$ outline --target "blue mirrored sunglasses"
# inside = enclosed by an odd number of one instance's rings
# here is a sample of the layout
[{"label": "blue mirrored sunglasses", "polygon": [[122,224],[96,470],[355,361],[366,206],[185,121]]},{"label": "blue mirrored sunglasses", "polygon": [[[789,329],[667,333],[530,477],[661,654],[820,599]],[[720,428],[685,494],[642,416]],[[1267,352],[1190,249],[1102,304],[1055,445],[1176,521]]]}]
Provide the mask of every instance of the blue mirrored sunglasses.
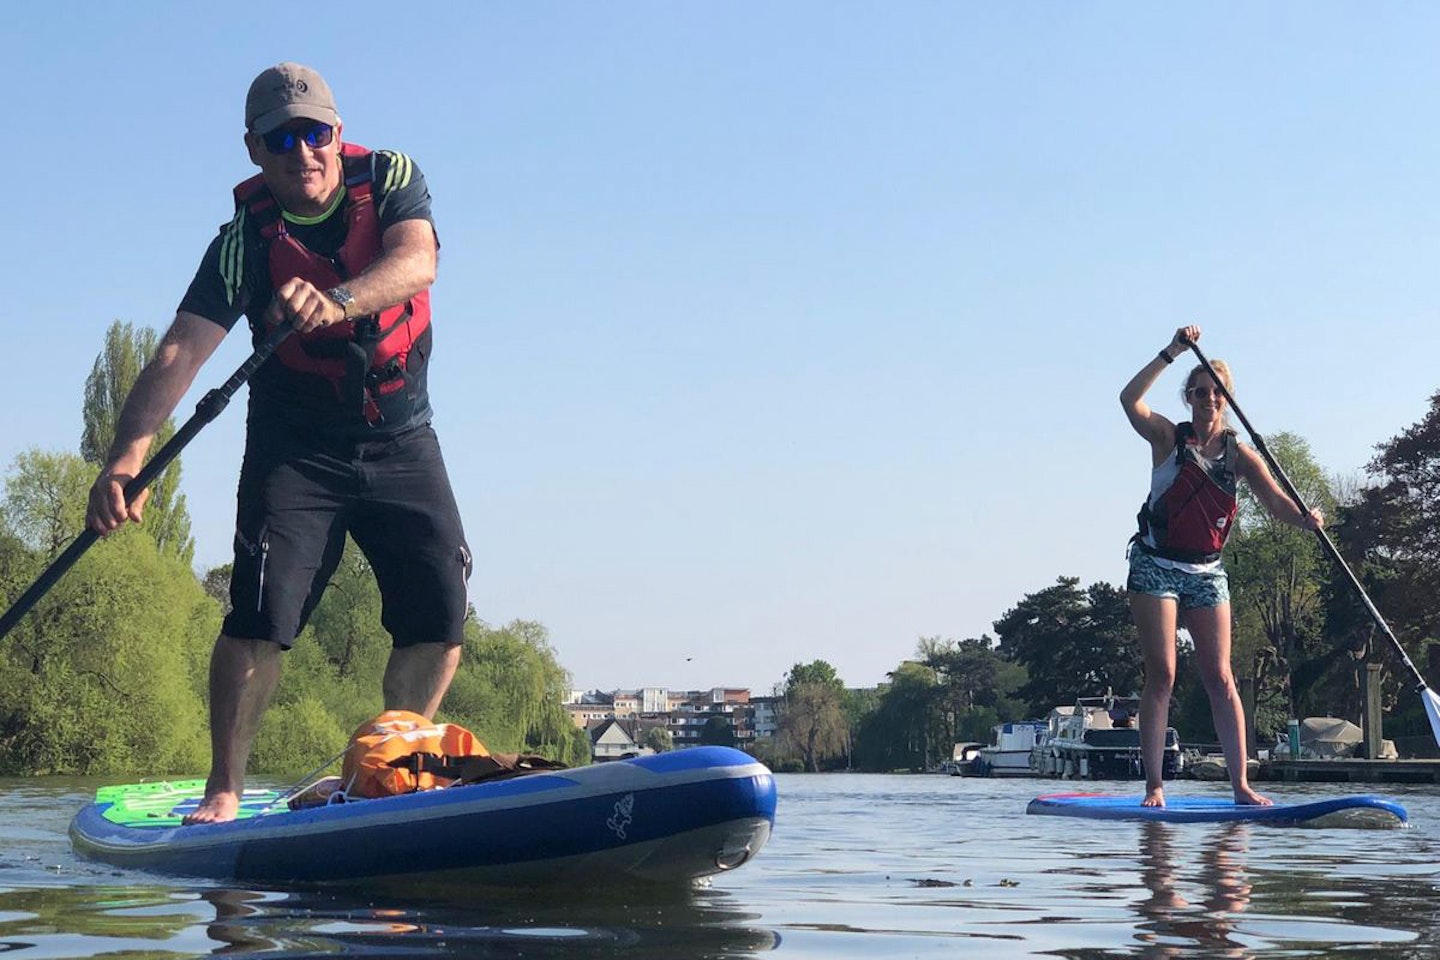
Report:
[{"label": "blue mirrored sunglasses", "polygon": [[328,145],[333,137],[333,129],[330,125],[316,121],[311,127],[301,129],[281,128],[261,136],[268,151],[272,154],[281,155],[291,152],[301,141],[314,150]]}]

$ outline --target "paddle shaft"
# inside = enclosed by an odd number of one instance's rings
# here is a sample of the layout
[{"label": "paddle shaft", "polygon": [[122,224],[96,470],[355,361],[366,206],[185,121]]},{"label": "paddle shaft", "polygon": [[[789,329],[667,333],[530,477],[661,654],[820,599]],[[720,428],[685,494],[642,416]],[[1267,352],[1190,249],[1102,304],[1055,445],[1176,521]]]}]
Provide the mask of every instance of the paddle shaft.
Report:
[{"label": "paddle shaft", "polygon": [[[132,503],[179,454],[192,439],[224,410],[233,395],[294,329],[289,321],[276,327],[224,384],[207,392],[197,404],[196,411],[125,486],[123,491],[126,503]],[[100,535],[87,526],[43,572],[0,619],[0,638],[6,636],[12,629],[97,540]]]},{"label": "paddle shaft", "polygon": [[[1390,642],[1394,649],[1421,689],[1429,689],[1426,681],[1405,650],[1327,533],[1321,528],[1314,531],[1322,546],[1343,572],[1350,585],[1361,600],[1375,623]],[[1192,342],[1188,345],[1249,434],[1258,450],[1285,491],[1303,513],[1310,513],[1301,495],[1283,469],[1268,449],[1263,438],[1254,428],[1196,343]]]}]

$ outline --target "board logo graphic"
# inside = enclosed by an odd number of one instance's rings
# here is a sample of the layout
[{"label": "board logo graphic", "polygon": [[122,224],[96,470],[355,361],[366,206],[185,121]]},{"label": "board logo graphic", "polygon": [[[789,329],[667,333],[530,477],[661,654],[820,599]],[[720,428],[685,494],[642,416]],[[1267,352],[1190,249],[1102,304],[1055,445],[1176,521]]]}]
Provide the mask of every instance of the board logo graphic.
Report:
[{"label": "board logo graphic", "polygon": [[615,803],[613,815],[607,819],[606,824],[616,835],[620,839],[626,839],[626,828],[632,821],[632,815],[634,804],[634,793],[627,794]]}]

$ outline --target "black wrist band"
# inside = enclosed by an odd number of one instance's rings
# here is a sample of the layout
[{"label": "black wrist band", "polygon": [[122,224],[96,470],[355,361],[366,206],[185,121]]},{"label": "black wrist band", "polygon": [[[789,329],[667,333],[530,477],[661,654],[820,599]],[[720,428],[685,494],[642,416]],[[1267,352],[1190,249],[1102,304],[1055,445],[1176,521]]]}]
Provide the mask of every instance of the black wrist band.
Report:
[{"label": "black wrist band", "polygon": [[1158,353],[1158,357],[1164,361],[1167,365],[1173,363],[1175,358],[1167,353],[1163,348]]}]

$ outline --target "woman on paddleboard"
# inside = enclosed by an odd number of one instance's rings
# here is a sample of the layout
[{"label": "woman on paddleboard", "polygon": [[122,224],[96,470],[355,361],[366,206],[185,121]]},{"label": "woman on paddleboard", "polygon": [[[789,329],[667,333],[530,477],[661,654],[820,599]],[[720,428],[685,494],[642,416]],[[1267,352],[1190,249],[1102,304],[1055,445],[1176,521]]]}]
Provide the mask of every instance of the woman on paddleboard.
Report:
[{"label": "woman on paddleboard", "polygon": [[[1190,409],[1190,419],[1177,424],[1151,409],[1143,398],[1160,375],[1201,336],[1198,325],[1179,328],[1169,344],[1144,366],[1123,389],[1119,398],[1132,427],[1151,445],[1151,489],[1139,515],[1139,530],[1130,543],[1127,587],[1133,617],[1139,633],[1145,672],[1139,726],[1146,781],[1145,806],[1164,806],[1162,760],[1170,699],[1176,672],[1176,630],[1181,625],[1190,633],[1237,804],[1270,804],[1248,784],[1244,716],[1231,669],[1231,623],[1228,582],[1221,555],[1237,514],[1237,479],[1244,479],[1264,507],[1277,519],[1305,529],[1318,530],[1324,522],[1319,510],[1304,511],[1282,491],[1257,451],[1239,442],[1227,420],[1225,396],[1203,366],[1192,368],[1184,384],[1183,401]],[[1210,364],[1232,396],[1233,384],[1227,364],[1217,360]]]}]

